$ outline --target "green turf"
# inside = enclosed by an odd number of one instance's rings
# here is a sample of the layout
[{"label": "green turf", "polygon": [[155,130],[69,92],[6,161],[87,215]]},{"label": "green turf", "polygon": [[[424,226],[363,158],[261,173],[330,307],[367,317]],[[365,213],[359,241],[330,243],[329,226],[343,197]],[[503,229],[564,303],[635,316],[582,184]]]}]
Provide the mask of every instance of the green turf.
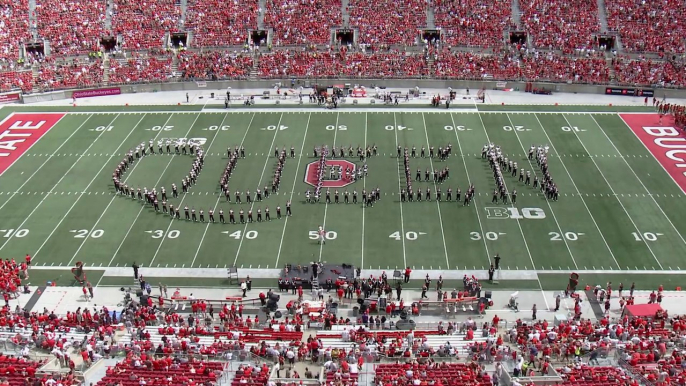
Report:
[{"label": "green turf", "polygon": [[[488,112],[299,112],[280,110],[269,113],[229,112],[70,113],[0,178],[0,229],[0,255],[15,258],[31,252],[37,265],[71,266],[77,261],[104,268],[130,265],[133,261],[152,267],[217,267],[272,268],[319,259],[376,269],[390,269],[407,266],[434,270],[487,268],[493,255],[500,252],[504,270],[550,270],[562,273],[577,270],[679,270],[686,245],[680,234],[685,234],[683,194],[616,114]],[[206,138],[207,162],[192,193],[169,202],[201,209],[248,210],[250,205],[228,204],[218,194],[217,180],[226,163],[225,148],[243,144],[247,153],[230,180],[231,190],[251,190],[269,183],[275,167],[274,146],[294,148],[302,157],[287,160],[279,193],[253,208],[283,207],[292,194],[294,217],[246,225],[203,224],[171,220],[134,200],[114,195],[110,175],[126,150],[151,138]],[[304,167],[312,161],[312,148],[323,146],[378,145],[381,155],[369,159],[369,177],[348,187],[352,191],[380,187],[383,199],[372,208],[362,209],[360,205],[304,204]],[[537,192],[508,176],[507,185],[520,191],[516,209],[538,208],[545,213],[545,219],[493,219],[488,217],[502,204],[490,205],[493,178],[486,161],[480,159],[481,146],[488,141],[498,144],[527,171],[531,168],[526,156],[530,144],[551,144],[549,166],[562,194],[559,202],[549,202]],[[476,201],[468,208],[454,202],[399,203],[398,191],[401,165],[395,155],[395,143],[407,146],[453,146],[453,156],[446,162],[419,158],[411,160],[411,170],[450,167],[451,178],[441,187],[465,190],[471,181],[477,188]],[[190,168],[192,157],[160,155],[147,157],[126,174],[130,185],[150,188],[178,184]],[[308,236],[322,224],[332,237],[323,248]],[[634,232],[661,234],[656,241],[635,240]],[[433,189],[433,183],[418,182],[412,186]],[[118,284],[120,279],[104,277],[103,284]],[[110,131],[89,130],[99,126],[114,126]],[[25,237],[17,237],[17,229],[28,229]],[[194,278],[179,278],[178,283],[192,283]],[[219,285],[222,280],[207,281]]]}]

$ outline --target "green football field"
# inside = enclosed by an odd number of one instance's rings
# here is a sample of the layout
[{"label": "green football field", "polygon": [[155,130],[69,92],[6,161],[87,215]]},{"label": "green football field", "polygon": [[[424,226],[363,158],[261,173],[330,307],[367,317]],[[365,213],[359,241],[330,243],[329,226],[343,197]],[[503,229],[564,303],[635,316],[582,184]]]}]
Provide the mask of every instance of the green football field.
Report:
[{"label": "green football field", "polygon": [[[37,266],[68,267],[80,260],[90,267],[124,267],[134,263],[153,268],[275,268],[317,260],[361,266],[366,269],[391,269],[408,266],[428,270],[486,270],[497,252],[501,255],[503,272],[567,273],[577,271],[638,274],[642,271],[681,271],[686,253],[683,193],[616,113],[510,111],[506,112],[301,111],[277,110],[270,112],[231,111],[227,112],[69,112],[0,176],[0,256],[21,258],[29,252]],[[143,142],[181,138],[203,142],[207,158],[197,184],[170,204],[226,212],[270,207],[271,222],[229,225],[173,220],[139,201],[114,194],[111,175],[128,150]],[[316,146],[364,146],[376,144],[380,155],[368,159],[369,177],[340,189],[360,192],[379,187],[383,198],[371,208],[350,204],[305,204],[305,172]],[[539,191],[506,174],[506,186],[519,192],[516,205],[491,204],[494,179],[487,162],[480,157],[481,147],[491,141],[523,168],[541,174],[535,162],[526,157],[531,144],[549,145],[549,169],[560,190],[559,201],[549,201]],[[454,154],[446,161],[419,157],[409,160],[413,179],[416,170],[450,167],[450,177],[442,186],[444,201],[400,203],[399,190],[405,183],[402,161],[396,157],[396,144],[409,147],[452,146]],[[274,147],[296,147],[296,157],[286,161],[279,192],[258,203],[238,205],[224,201],[217,183],[228,159],[225,149],[241,145],[247,150],[229,181],[230,190],[243,192],[270,184],[276,165]],[[180,186],[191,165],[191,156],[151,155],[134,164],[125,175],[127,185],[144,188]],[[470,206],[444,200],[448,187],[465,191],[471,182],[476,188],[476,198]],[[292,199],[293,216],[275,219],[276,205],[283,207]],[[314,233],[320,225],[326,229],[326,245],[319,244]],[[434,182],[412,182],[415,188],[435,190]],[[360,164],[356,156],[349,161]]]}]

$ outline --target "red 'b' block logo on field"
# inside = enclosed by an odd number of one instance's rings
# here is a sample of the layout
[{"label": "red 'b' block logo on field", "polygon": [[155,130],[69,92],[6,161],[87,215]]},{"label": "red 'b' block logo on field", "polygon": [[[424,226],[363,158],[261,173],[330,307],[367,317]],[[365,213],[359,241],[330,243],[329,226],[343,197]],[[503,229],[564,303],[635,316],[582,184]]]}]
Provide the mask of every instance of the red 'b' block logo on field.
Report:
[{"label": "red 'b' block logo on field", "polygon": [[[356,170],[356,165],[349,161],[343,160],[327,160],[326,163],[327,167],[339,166],[342,170],[337,180],[325,179],[322,182],[322,188],[339,188],[344,187],[354,182],[352,177],[349,179],[346,178],[346,170],[350,169],[353,174]],[[318,170],[319,160],[308,164],[306,169],[305,182],[315,187],[317,186],[318,180]],[[327,173],[324,177],[328,177]]]}]

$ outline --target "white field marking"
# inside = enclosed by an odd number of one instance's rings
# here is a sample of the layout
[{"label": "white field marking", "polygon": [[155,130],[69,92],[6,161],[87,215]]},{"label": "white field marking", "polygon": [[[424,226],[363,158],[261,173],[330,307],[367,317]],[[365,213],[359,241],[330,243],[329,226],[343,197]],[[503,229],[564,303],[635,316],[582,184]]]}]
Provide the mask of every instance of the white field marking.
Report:
[{"label": "white field marking", "polygon": [[[532,264],[532,268],[535,270],[536,268],[529,246],[521,225],[521,220],[517,219],[516,221],[525,246],[525,248]],[[544,293],[542,285],[538,276],[537,275],[537,280],[546,305],[546,309],[549,309],[549,304],[547,298]],[[491,144],[491,142],[481,115],[481,113],[478,114],[482,127],[487,138],[487,142]],[[514,209],[514,205],[510,199],[510,204]],[[505,189],[509,192],[506,185],[505,185]],[[503,179],[503,184],[505,184],[505,178]]]},{"label": "white field marking", "polygon": [[[441,234],[444,247],[444,252],[447,264],[446,269],[450,269],[447,247],[445,239],[444,228],[443,226],[442,215],[439,201],[436,199],[435,201],[436,203],[438,214],[441,231]],[[426,124],[425,118],[425,114],[422,112],[422,118],[425,131],[425,135],[427,147],[428,149],[431,146],[429,142],[428,131]],[[430,156],[429,159],[432,173],[435,171],[433,163],[433,160]],[[435,179],[433,181],[434,191],[434,195],[436,195],[437,187]]]},{"label": "white field marking", "polygon": [[[87,152],[100,138],[106,131],[102,131],[90,144],[81,154],[74,162],[71,166],[55,184],[51,189],[51,190],[60,184],[60,183],[69,173],[76,165],[78,162]],[[38,209],[41,205],[49,196],[49,194],[44,196],[41,200],[36,206],[26,217],[23,221],[16,229],[21,229],[22,227],[28,220]],[[2,250],[12,238],[12,236],[17,233],[15,232],[0,246],[0,250]],[[67,213],[62,218],[58,224],[59,225],[70,211],[74,207],[72,206]],[[113,120],[107,125],[112,125],[112,123],[119,117],[118,113]],[[91,181],[85,189],[87,189],[94,180],[98,175],[98,173]],[[34,259],[35,258],[40,248],[33,255]],[[43,244],[43,245],[47,242],[47,238]],[[51,233],[48,239],[53,234]],[[80,127],[84,125],[82,124]]]},{"label": "white field marking", "polygon": [[[403,268],[408,266],[407,263],[406,253],[405,236],[404,225],[403,204],[401,200],[399,200],[400,212],[401,226],[401,230],[402,234],[401,236],[403,251]],[[399,192],[398,190],[399,195],[402,189],[401,182],[401,172],[400,159],[396,158],[397,168],[397,173]],[[400,146],[398,139],[397,121],[395,112],[393,112],[395,141],[395,147]],[[405,147],[401,147],[401,156],[405,157],[404,156],[403,149]]]},{"label": "white field marking", "polygon": [[[362,221],[361,244],[361,262],[360,269],[364,269],[364,252],[365,230],[365,215],[366,211],[363,205],[362,216]],[[366,159],[367,138],[368,124],[368,114],[369,113],[365,112],[365,117],[364,140],[364,147],[365,161]],[[363,176],[363,190],[366,190],[366,177]]]},{"label": "white field marking", "polygon": [[[192,268],[199,254],[200,250],[205,238],[210,225],[209,220],[208,222],[201,238],[201,239],[190,266]],[[243,145],[246,137],[250,129],[256,113],[253,113],[243,137],[239,145],[240,149]],[[219,203],[222,198],[222,194],[217,194],[218,197],[216,201],[212,210],[215,211]],[[219,126],[222,126],[228,114],[227,113]],[[230,154],[228,154],[228,158],[230,159]]]},{"label": "white field marking", "polygon": [[[295,191],[297,181],[300,175],[299,170],[303,154],[311,117],[311,113],[309,113],[304,136],[299,156],[297,165],[290,196],[289,201],[293,202],[292,201],[293,196]],[[284,238],[289,216],[285,216],[285,219],[281,237],[277,254],[276,261],[274,267],[277,268],[278,266]]]},{"label": "white field marking", "polygon": [[[590,157],[591,160],[614,195],[636,231],[640,234],[642,233],[633,219],[630,215],[622,202],[619,198],[602,171],[597,164],[594,158]],[[643,240],[646,246],[660,268],[663,269],[663,267],[657,258],[649,244],[643,237],[641,239]],[[576,131],[572,131],[583,148],[588,154],[588,150]],[[561,115],[570,126],[571,124],[565,115]]]},{"label": "white field marking", "polygon": [[605,237],[583,197],[582,193],[579,190],[570,173],[555,147],[545,128],[540,120],[537,115],[534,115],[536,118],[552,149],[557,154],[561,164],[569,178],[578,196],[582,202],[593,222],[605,245],[613,259],[618,268],[621,269],[621,268]]},{"label": "white field marking", "polygon": [[[339,120],[340,112],[337,112],[335,126],[333,143],[331,151],[332,155],[334,151],[335,152],[335,148],[338,130],[338,124]],[[326,224],[328,208],[328,202],[325,202],[325,209],[322,227],[326,232]],[[320,246],[319,255],[318,261],[321,262],[322,260],[323,248],[324,242],[321,242]],[[320,196],[321,194],[323,192],[320,192]],[[335,158],[335,153],[334,155]]]},{"label": "white field marking", "polygon": [[[523,144],[518,134],[517,130],[513,130],[518,141],[521,147],[524,152],[524,156],[528,163],[531,171],[535,173],[535,169],[531,161],[526,154],[527,150]],[[544,196],[545,200],[548,205],[556,225],[561,234],[564,233],[555,214],[551,204],[547,197],[548,196]],[[563,241],[573,262],[575,269],[579,268],[577,263],[574,257],[566,237],[562,237]],[[510,123],[511,127],[515,127],[510,115],[506,113],[505,115]]]},{"label": "white field marking", "polygon": [[[261,183],[268,164],[269,164],[271,151],[274,147],[275,140],[278,133],[283,130],[277,129],[281,126],[281,122],[284,114],[281,111],[280,115],[279,120],[274,131],[274,135],[271,143],[269,147],[267,152],[267,156],[264,164],[263,169],[257,184],[258,189],[261,185],[262,187]],[[234,261],[232,266],[235,266],[241,250],[243,242],[246,237],[241,237],[236,253]],[[241,234],[245,235],[249,223],[247,221]],[[255,204],[255,200],[253,200],[251,206],[249,210],[252,211]]]},{"label": "white field marking", "polygon": [[[92,233],[114,200],[118,196],[116,191],[115,194],[91,228],[88,234]],[[71,264],[87,241],[90,237],[85,237],[72,257],[67,265],[67,266],[71,266]],[[132,173],[141,162],[136,162],[136,163],[127,174],[123,182],[125,182]],[[147,114],[144,114],[138,122],[134,127],[134,131],[138,127]],[[119,148],[112,153],[107,162],[115,155],[120,156],[120,154],[116,153]],[[161,134],[162,131],[160,130],[157,135]]]},{"label": "white field marking", "polygon": [[[107,265],[107,268],[111,266],[119,251],[123,245],[145,207],[146,206],[142,205],[139,211],[129,227],[122,240],[113,254],[112,258]],[[163,177],[166,171],[170,165],[174,157],[175,156],[169,156],[170,159],[168,163],[158,179],[153,186],[157,186]],[[188,135],[195,124],[195,123],[200,116],[200,114],[198,114],[184,137],[188,137]],[[172,112],[163,126],[166,126],[171,119],[171,118],[176,114]],[[153,138],[154,142],[160,134],[161,135],[162,131],[159,131],[157,135]],[[133,174],[129,171],[128,175],[130,176]],[[96,287],[100,283],[100,279],[96,285]],[[113,201],[116,197],[116,194],[113,198]]]},{"label": "white field marking", "polygon": [[[18,192],[14,192],[9,199],[7,199],[0,207],[1,211],[9,201],[40,171],[50,160],[53,156],[58,156],[57,152],[78,132],[93,115],[92,113],[78,128],[73,131],[53,153],[49,154],[49,156],[23,183],[20,187],[15,190]],[[14,161],[12,163],[3,173],[0,173],[0,177],[3,174],[23,156],[27,154],[30,149],[44,137],[49,133],[45,133],[26,150],[25,153]],[[64,118],[65,114],[53,127],[57,126],[58,123]],[[3,122],[8,119],[15,114],[12,114],[6,118]]]},{"label": "white field marking", "polygon": [[[660,210],[663,215],[667,220],[680,238],[686,245],[686,241],[679,231],[655,199],[654,195],[650,192],[646,186],[638,176],[637,174],[629,164],[625,157],[622,157],[625,162],[645,191],[650,197],[654,202]],[[606,133],[602,127],[598,123],[592,115],[591,116],[594,121],[601,131],[609,141],[618,154],[621,154],[616,146]],[[627,127],[630,131],[636,135],[632,129],[627,125]],[[656,160],[657,163],[661,165],[664,171],[664,166]],[[652,155],[652,154],[646,147],[647,152]],[[641,140],[637,137],[638,140],[645,146]],[[672,179],[674,179],[667,173]],[[623,120],[622,121],[626,124]]]},{"label": "white field marking", "polygon": [[[40,252],[47,242],[57,230],[63,221],[83,196],[87,194],[87,190],[94,181],[102,172],[102,171],[116,154],[116,153],[122,146],[125,142],[133,133],[142,120],[145,118],[145,114],[137,123],[122,141],[115,151],[109,156],[103,165],[98,172],[84,189],[81,191],[79,196],[69,209],[66,214],[62,217],[58,223],[41,245],[38,250],[34,254],[34,258]],[[73,256],[67,265],[70,266],[73,260]],[[83,242],[89,238],[85,237]],[[89,233],[93,231],[94,227]],[[74,194],[78,194],[75,191]]]},{"label": "white field marking", "polygon": [[[462,149],[460,140],[456,129],[456,125],[453,114],[450,115],[453,126],[453,130],[456,136],[457,145],[462,155]],[[480,216],[477,204],[476,198],[473,199],[477,218],[482,235],[486,234],[485,233]],[[468,181],[469,186],[471,186],[471,179],[469,173],[469,169],[467,166],[465,157],[461,157],[463,161],[463,163]],[[482,237],[487,256],[488,263],[490,267],[491,262],[490,255],[488,248],[488,244],[486,240],[486,237]]]},{"label": "white field marking", "polygon": [[[160,251],[162,246],[164,242],[169,237],[165,237],[169,232],[170,229],[174,222],[175,218],[170,218],[168,227],[163,234],[163,237],[161,237],[160,242],[156,250],[150,263],[149,262],[149,267],[151,267]],[[214,135],[212,139],[208,145],[206,150],[209,151],[216,139],[218,135],[221,130],[216,130]],[[188,194],[184,194],[181,200],[177,209],[180,208]],[[195,123],[195,120],[191,127],[184,137],[188,137]],[[225,114],[222,120],[222,125],[225,120],[228,114]]]}]

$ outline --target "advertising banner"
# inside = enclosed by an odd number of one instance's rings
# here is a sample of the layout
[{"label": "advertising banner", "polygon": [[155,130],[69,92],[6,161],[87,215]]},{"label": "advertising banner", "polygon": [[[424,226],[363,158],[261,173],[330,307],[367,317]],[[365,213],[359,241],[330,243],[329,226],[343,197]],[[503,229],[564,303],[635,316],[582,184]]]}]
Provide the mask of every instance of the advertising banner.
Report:
[{"label": "advertising banner", "polygon": [[75,98],[96,97],[100,96],[121,95],[121,90],[118,86],[113,88],[108,88],[94,89],[86,90],[74,91],[72,95]]}]

